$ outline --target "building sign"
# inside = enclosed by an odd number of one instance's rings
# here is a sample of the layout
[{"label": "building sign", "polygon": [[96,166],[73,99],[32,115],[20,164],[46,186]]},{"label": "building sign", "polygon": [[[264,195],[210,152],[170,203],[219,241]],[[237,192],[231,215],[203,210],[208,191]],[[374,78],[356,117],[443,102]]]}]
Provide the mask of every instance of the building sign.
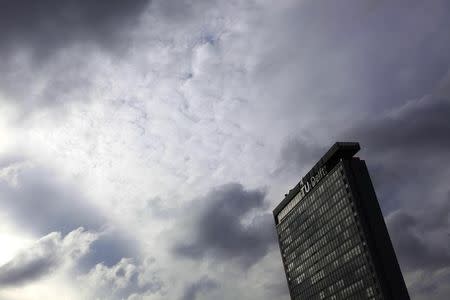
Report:
[{"label": "building sign", "polygon": [[300,190],[298,194],[284,207],[278,215],[277,217],[279,222],[290,212],[292,208],[298,204],[302,198],[312,190],[322,178],[326,176],[327,172],[325,167],[321,167],[317,172],[306,181],[306,184],[302,179],[300,183]]},{"label": "building sign", "polygon": [[303,182],[303,178],[300,184],[300,190],[299,195],[300,193],[300,198],[303,198],[322,178],[326,175],[326,171],[324,167],[321,167],[315,175],[310,177],[310,179],[305,183]]}]

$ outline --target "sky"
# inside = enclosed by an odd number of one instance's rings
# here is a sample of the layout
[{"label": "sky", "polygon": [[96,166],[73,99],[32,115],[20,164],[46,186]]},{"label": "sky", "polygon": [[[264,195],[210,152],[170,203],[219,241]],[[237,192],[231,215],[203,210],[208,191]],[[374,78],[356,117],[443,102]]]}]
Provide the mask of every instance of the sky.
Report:
[{"label": "sky", "polygon": [[450,50],[450,3],[446,0],[317,0],[232,0],[228,1],[204,0],[100,0],[96,1],[54,0],[30,1],[0,1],[0,300],[65,299],[187,300],[222,299],[289,300],[288,292],[275,233],[272,210],[335,141],[359,141],[362,147],[359,156],[366,160],[411,298],[442,300],[450,299]]}]

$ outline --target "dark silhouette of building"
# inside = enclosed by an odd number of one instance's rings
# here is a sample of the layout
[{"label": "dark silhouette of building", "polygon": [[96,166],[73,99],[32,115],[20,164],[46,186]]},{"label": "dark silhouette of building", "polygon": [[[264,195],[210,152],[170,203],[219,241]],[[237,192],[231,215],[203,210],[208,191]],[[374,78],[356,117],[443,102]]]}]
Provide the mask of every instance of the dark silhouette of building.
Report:
[{"label": "dark silhouette of building", "polygon": [[286,196],[283,201],[273,210],[278,236],[280,249],[288,283],[291,299],[373,299],[396,300],[410,299],[399,267],[365,162],[354,156],[360,149],[359,143],[344,143],[340,142],[335,144]]}]

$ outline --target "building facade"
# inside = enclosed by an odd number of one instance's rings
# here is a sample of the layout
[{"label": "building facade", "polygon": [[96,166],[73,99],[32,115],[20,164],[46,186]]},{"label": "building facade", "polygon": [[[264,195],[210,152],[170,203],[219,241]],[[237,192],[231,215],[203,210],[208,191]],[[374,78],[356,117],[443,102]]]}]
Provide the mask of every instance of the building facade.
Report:
[{"label": "building facade", "polygon": [[354,156],[360,149],[359,143],[336,143],[285,197],[273,212],[275,219],[282,259],[288,283],[291,299],[370,299],[397,300],[410,299],[400,270],[369,175],[365,162]]}]

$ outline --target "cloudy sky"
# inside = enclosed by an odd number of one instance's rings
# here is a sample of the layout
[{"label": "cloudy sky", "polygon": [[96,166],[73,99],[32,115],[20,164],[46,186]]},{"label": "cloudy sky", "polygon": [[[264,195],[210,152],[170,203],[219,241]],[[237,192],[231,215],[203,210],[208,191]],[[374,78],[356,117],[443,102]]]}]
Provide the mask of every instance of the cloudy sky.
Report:
[{"label": "cloudy sky", "polygon": [[0,300],[65,299],[190,300],[219,299],[289,299],[271,214],[272,209],[334,141],[359,141],[363,148],[359,155],[367,161],[397,255],[412,298],[441,300],[450,299],[450,3],[446,0],[313,0],[230,0],[139,0],[133,1],[19,0],[0,2]]}]

